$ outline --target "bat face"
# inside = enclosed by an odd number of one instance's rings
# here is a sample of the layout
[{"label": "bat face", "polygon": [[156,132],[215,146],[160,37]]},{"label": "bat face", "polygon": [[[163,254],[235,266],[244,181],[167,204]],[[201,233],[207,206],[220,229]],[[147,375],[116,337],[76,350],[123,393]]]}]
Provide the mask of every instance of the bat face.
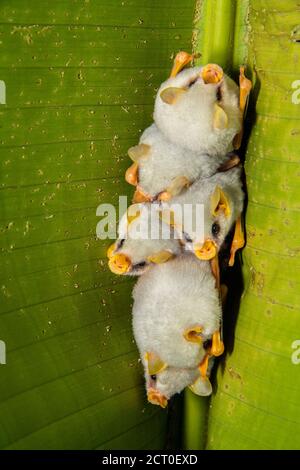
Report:
[{"label": "bat face", "polygon": [[109,267],[114,274],[131,275],[140,275],[146,272],[151,265],[167,262],[171,258],[179,254],[182,249],[178,239],[174,239],[174,234],[171,228],[162,222],[156,209],[155,205],[145,204],[136,204],[130,207],[126,214],[122,218],[119,225],[119,236],[117,240],[108,251]]},{"label": "bat face", "polygon": [[239,91],[238,87],[218,66],[212,65],[216,70],[213,79],[204,71],[210,65],[203,67],[197,67],[184,70],[175,77],[169,79],[161,85],[156,98],[154,114],[155,123],[171,142],[175,143],[194,151],[217,155],[231,150],[233,138],[241,129],[241,114],[238,101]]},{"label": "bat face", "polygon": [[226,216],[222,210],[213,215],[210,210],[207,206],[204,211],[204,227],[203,236],[198,237],[197,233],[189,234],[185,233],[186,241],[184,247],[186,251],[192,251],[200,260],[209,260],[215,257],[219,251],[232,225],[232,219],[230,216]]},{"label": "bat face", "polygon": [[179,393],[187,387],[195,382],[199,376],[199,370],[195,368],[188,369],[170,367],[155,375],[150,375],[146,373],[146,388],[148,400],[150,403],[158,405],[164,408],[166,407],[170,398],[177,393]]},{"label": "bat face", "polygon": [[[172,218],[175,228],[182,233],[185,250],[194,252],[196,256],[203,260],[208,260],[213,258],[217,254],[233,224],[242,211],[243,205],[244,194],[241,187],[241,182],[240,178],[241,172],[240,168],[234,168],[224,173],[219,173],[209,179],[204,179],[198,180],[185,192],[172,200],[169,206],[165,205],[162,210],[163,216],[163,220],[167,223],[171,219],[170,211],[173,211]],[[197,224],[198,204],[203,206],[203,218]],[[190,207],[189,211],[182,219],[183,207]]]}]

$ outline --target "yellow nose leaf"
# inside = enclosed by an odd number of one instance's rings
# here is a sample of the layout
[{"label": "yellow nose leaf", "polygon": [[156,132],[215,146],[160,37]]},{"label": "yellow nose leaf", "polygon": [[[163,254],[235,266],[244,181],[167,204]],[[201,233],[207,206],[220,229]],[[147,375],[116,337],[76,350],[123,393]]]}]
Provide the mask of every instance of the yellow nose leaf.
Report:
[{"label": "yellow nose leaf", "polygon": [[153,389],[149,389],[148,393],[147,394],[148,401],[152,404],[161,406],[162,408],[166,408],[168,402],[167,398],[163,395],[157,390]]},{"label": "yellow nose leaf", "polygon": [[129,259],[125,254],[119,253],[120,254],[113,255],[109,260],[108,264],[111,271],[115,274],[124,274],[129,271],[131,265],[131,261]]},{"label": "yellow nose leaf", "polygon": [[215,103],[214,107],[213,126],[216,129],[222,130],[228,127],[228,117],[226,113],[222,107]]},{"label": "yellow nose leaf", "polygon": [[213,240],[206,240],[203,245],[199,248],[195,248],[195,254],[199,259],[204,260],[210,260],[214,258],[216,256],[217,252],[217,247]]}]

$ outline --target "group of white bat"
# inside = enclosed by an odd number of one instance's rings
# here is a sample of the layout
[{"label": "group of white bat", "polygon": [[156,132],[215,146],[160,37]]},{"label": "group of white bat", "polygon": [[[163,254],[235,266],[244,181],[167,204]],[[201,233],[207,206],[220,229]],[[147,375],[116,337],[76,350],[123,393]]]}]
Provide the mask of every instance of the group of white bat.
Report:
[{"label": "group of white bat", "polygon": [[[132,204],[119,223],[118,239],[108,250],[109,268],[116,274],[140,276],[133,290],[133,330],[145,372],[148,402],[165,407],[172,396],[188,386],[196,394],[206,396],[211,394],[212,388],[209,377],[214,357],[222,354],[224,350],[221,328],[222,318],[222,301],[226,288],[220,284],[218,254],[228,233],[235,227],[231,247],[229,265],[233,265],[236,251],[244,245],[244,240],[241,219],[244,197],[241,180],[241,168],[238,157],[233,152],[241,143],[244,112],[252,82],[244,76],[244,67],[240,68],[239,86],[225,74],[220,66],[211,63],[201,67],[186,67],[195,57],[183,51],[176,55],[170,77],[160,86],[155,100],[154,123],[142,133],[139,144],[129,149],[128,153],[133,162],[125,174],[126,181],[136,187]],[[201,234],[189,229],[178,215],[175,208],[191,207],[193,218],[198,204],[202,204],[204,218]]]}]

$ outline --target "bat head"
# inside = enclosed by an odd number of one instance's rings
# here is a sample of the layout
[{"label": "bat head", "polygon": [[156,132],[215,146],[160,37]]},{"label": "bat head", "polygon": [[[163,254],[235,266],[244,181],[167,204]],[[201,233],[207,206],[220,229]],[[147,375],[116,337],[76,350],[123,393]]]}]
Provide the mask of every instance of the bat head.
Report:
[{"label": "bat head", "polygon": [[108,250],[109,267],[114,274],[133,275],[142,275],[151,265],[163,263],[180,253],[182,249],[179,239],[175,238],[175,234],[172,228],[163,222],[159,216],[158,205],[146,203],[131,205],[126,213],[122,218],[119,225],[119,235],[117,240]]},{"label": "bat head", "polygon": [[203,67],[195,67],[186,69],[164,82],[159,89],[155,100],[154,119],[156,124],[169,140],[174,143],[193,151],[205,153],[212,155],[218,155],[226,153],[233,148],[232,141],[241,128],[241,113],[239,107],[239,89],[235,82],[228,77],[217,64],[208,64]]}]

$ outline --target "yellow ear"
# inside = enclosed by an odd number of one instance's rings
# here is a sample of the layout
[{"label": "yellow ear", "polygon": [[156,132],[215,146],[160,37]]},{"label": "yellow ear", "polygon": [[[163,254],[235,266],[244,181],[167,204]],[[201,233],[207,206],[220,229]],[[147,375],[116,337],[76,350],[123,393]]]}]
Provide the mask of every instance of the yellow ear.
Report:
[{"label": "yellow ear", "polygon": [[222,107],[215,103],[214,108],[213,127],[220,130],[224,129],[228,127],[228,117],[226,113],[223,109]]},{"label": "yellow ear", "polygon": [[107,257],[110,258],[112,257],[114,250],[115,252],[116,247],[116,243],[112,243],[114,244],[111,244],[107,250]]},{"label": "yellow ear", "polygon": [[128,208],[127,213],[127,219],[128,227],[136,218],[140,217],[141,212],[140,211],[140,205],[138,204],[133,204]]},{"label": "yellow ear", "polygon": [[172,253],[166,250],[163,250],[153,255],[148,256],[147,260],[150,262],[157,264],[161,264],[166,262],[174,256]]},{"label": "yellow ear", "polygon": [[202,338],[201,333],[203,329],[200,325],[195,325],[197,326],[190,327],[185,330],[183,334],[184,338],[189,342],[198,343],[198,344],[203,342]]},{"label": "yellow ear", "polygon": [[171,225],[169,226],[174,227],[176,224],[175,218],[175,214],[173,210],[169,209],[166,208],[159,211],[159,216],[161,220],[165,223]]},{"label": "yellow ear", "polygon": [[147,366],[149,375],[155,375],[164,370],[168,367],[166,363],[162,361],[160,357],[155,353],[151,352],[146,352],[145,357],[144,356],[146,363],[147,361]]},{"label": "yellow ear", "polygon": [[211,395],[212,391],[212,387],[209,379],[205,378],[199,377],[193,384],[189,386],[190,390],[195,394],[199,396],[207,396]]},{"label": "yellow ear", "polygon": [[151,147],[148,145],[143,143],[129,148],[128,153],[129,157],[135,162],[137,162],[140,158],[145,157],[148,153]]},{"label": "yellow ear", "polygon": [[160,93],[161,100],[170,105],[175,103],[179,98],[183,94],[187,91],[187,90],[183,88],[173,87],[169,87],[165,89]]},{"label": "yellow ear", "polygon": [[223,210],[226,217],[230,216],[230,206],[228,200],[228,199],[225,194],[219,186],[217,186],[214,191],[214,192],[211,197],[211,203],[210,210],[212,215],[214,216],[218,215],[219,211]]}]

